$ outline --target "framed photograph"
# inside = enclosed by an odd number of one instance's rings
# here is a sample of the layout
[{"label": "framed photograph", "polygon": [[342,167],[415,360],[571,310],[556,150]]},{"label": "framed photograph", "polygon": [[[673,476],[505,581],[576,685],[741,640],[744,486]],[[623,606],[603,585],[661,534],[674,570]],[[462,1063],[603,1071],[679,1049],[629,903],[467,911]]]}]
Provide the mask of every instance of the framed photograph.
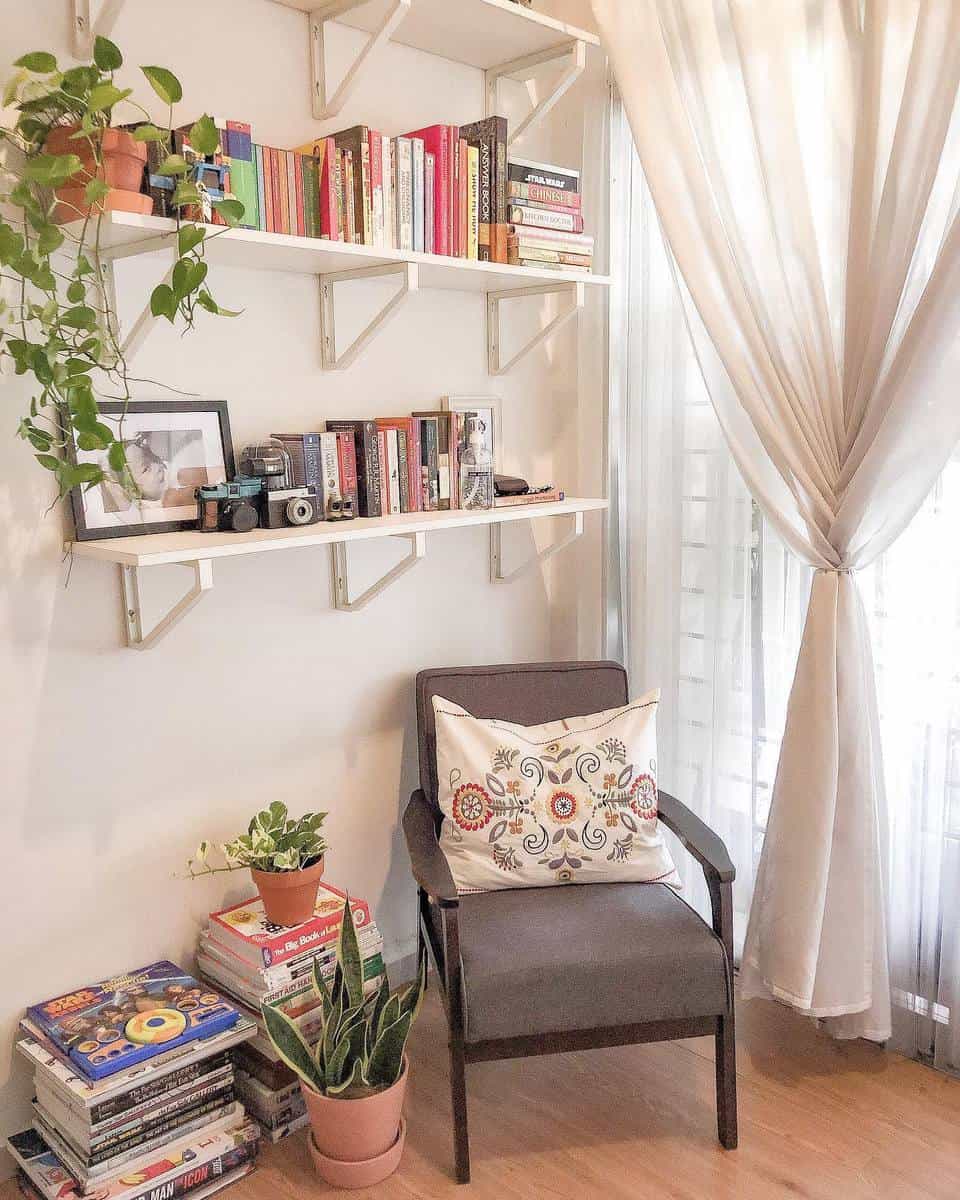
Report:
[{"label": "framed photograph", "polygon": [[[78,541],[185,530],[197,526],[196,487],[222,482],[235,477],[235,464],[226,402],[194,400],[181,402],[147,401],[100,403],[100,420],[117,428],[126,450],[128,464],[142,495],[131,499],[117,484],[107,480],[91,488],[75,487],[71,496]],[[74,443],[67,448],[75,463],[92,462],[107,468],[106,452],[81,450]]]},{"label": "framed photograph", "polygon": [[476,412],[485,425],[484,438],[487,449],[491,452],[495,473],[502,474],[502,401],[500,397],[482,396],[443,396],[440,403],[440,410],[454,412]]}]

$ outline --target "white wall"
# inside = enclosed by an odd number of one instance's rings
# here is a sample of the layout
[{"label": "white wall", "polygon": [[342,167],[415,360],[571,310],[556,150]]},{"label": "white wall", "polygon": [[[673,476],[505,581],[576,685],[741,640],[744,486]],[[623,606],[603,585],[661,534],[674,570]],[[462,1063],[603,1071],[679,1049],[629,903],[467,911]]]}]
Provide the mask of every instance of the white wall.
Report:
[{"label": "white wall", "polygon": [[[260,805],[279,797],[294,809],[328,809],[329,878],[372,902],[394,960],[412,949],[415,899],[397,823],[402,805],[416,781],[413,676],[422,666],[568,657],[599,652],[599,628],[584,628],[580,598],[599,596],[598,517],[588,515],[590,571],[579,573],[576,553],[507,587],[490,586],[483,531],[456,531],[430,536],[427,560],[361,614],[332,611],[328,555],[310,549],[216,564],[216,588],[159,647],[141,654],[122,649],[115,568],[89,561],[61,562],[62,521],[26,446],[12,437],[30,395],[22,380],[0,378],[0,837],[3,847],[4,986],[0,1023],[0,1133],[8,1134],[28,1116],[29,1076],[11,1044],[24,1005],[108,973],[166,956],[187,961],[207,911],[251,892],[241,875],[193,883],[175,877],[201,836],[227,837]],[[398,413],[434,406],[441,394],[500,394],[504,399],[505,468],[577,491],[583,421],[576,399],[576,338],[569,330],[502,380],[485,373],[482,297],[445,292],[415,295],[352,370],[327,375],[319,371],[317,285],[311,277],[223,270],[211,274],[214,294],[244,314],[233,322],[206,317],[192,336],[157,329],[136,360],[137,374],[206,396],[228,399],[236,445],[276,429],[317,428],[325,417]],[[184,122],[204,111],[252,121],[256,140],[291,147],[323,130],[310,117],[304,16],[261,0],[168,0],[162,6],[129,0],[113,33],[130,63],[166,64],[180,76],[187,99],[176,116]],[[392,134],[435,121],[465,122],[481,116],[480,73],[400,47],[388,47],[378,79],[366,81],[333,128],[363,120]],[[4,6],[0,64],[41,46],[69,59],[67,0]],[[524,151],[568,157],[578,147],[585,90],[580,84],[558,108],[551,141],[525,144]],[[155,282],[156,262],[119,266],[120,313],[128,320]],[[397,558],[402,548],[381,543],[352,550],[356,589]],[[505,531],[507,555],[524,555],[555,532],[547,523]],[[147,592],[161,602],[188,583],[187,572],[158,568],[148,575]],[[345,320],[366,320],[363,298],[344,303]],[[357,39],[340,30],[338,54]],[[143,398],[165,394],[143,383]]]}]

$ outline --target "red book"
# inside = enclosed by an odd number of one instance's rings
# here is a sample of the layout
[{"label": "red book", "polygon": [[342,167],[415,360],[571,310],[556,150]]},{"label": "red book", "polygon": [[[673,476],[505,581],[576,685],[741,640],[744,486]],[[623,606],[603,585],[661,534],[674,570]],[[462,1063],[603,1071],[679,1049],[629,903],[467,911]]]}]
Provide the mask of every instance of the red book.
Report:
[{"label": "red book", "polygon": [[[296,207],[296,232],[298,236],[306,236],[303,188],[303,181],[301,167],[301,154],[291,151],[290,154],[293,161],[294,173],[294,183]],[[294,232],[293,227],[290,232]]]},{"label": "red book", "polygon": [[332,138],[325,138],[318,145],[318,153],[321,157],[320,172],[320,231],[322,236],[335,241],[344,240],[340,224],[337,197],[337,155],[335,143]]},{"label": "red book", "polygon": [[458,232],[457,253],[458,257],[467,257],[468,251],[469,174],[468,163],[468,144],[466,140],[458,137],[458,170],[457,189],[458,207],[457,216],[458,220],[457,227]]},{"label": "red book", "polygon": [[[319,948],[335,940],[339,934],[346,894],[325,882],[320,882],[313,918],[302,924],[290,927],[277,927],[267,920],[259,896],[210,915],[210,935],[238,956],[260,968],[280,964],[304,953],[314,947]],[[367,902],[351,898],[351,910],[358,930],[370,923],[370,911]]]},{"label": "red book", "polygon": [[434,252],[443,255],[454,254],[453,241],[455,230],[454,212],[455,206],[455,166],[457,155],[455,151],[458,127],[446,125],[435,125],[408,133],[403,136],[423,139],[426,152],[433,153],[435,161],[434,202]]},{"label": "red book", "polygon": [[358,515],[358,486],[356,456],[355,437],[353,432],[338,431],[336,435],[341,494],[342,499],[352,498],[354,515]]},{"label": "red book", "polygon": [[379,469],[380,479],[380,492],[382,504],[382,511],[384,515],[388,515],[393,511],[390,502],[389,473],[385,432],[380,428],[377,433]]},{"label": "red book", "polygon": [[412,417],[389,417],[375,419],[378,430],[393,428],[403,431],[406,435],[407,453],[407,489],[409,500],[409,512],[423,511],[422,488],[420,425],[419,419]]}]

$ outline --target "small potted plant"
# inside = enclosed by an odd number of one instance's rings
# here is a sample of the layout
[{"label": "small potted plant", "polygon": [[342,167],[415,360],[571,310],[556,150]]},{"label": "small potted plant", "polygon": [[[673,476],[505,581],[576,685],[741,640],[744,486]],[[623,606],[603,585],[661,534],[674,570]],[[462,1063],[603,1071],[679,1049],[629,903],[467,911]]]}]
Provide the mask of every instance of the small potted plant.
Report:
[{"label": "small potted plant", "polygon": [[279,1010],[264,1004],[261,1009],[269,1036],[280,1057],[299,1077],[312,1128],[310,1147],[317,1171],[326,1182],[336,1187],[357,1188],[373,1186],[395,1171],[406,1139],[402,1110],[408,1073],[405,1046],[410,1029],[418,1014],[424,989],[426,964],[413,984],[391,994],[386,976],[377,992],[364,997],[362,960],[348,897],[340,931],[335,972],[330,988],[314,964],[313,983],[322,1003],[323,1034],[314,1047],[306,1042],[294,1022]]},{"label": "small potted plant", "polygon": [[[297,819],[289,818],[286,804],[276,801],[252,818],[245,833],[226,843],[213,847],[208,841],[201,842],[194,858],[187,863],[191,877],[248,868],[262,900],[267,919],[279,925],[290,926],[306,922],[313,915],[318,884],[324,870],[324,855],[327,845],[319,830],[327,813],[307,813]],[[221,865],[211,865],[210,855],[214,847],[224,859]]]}]

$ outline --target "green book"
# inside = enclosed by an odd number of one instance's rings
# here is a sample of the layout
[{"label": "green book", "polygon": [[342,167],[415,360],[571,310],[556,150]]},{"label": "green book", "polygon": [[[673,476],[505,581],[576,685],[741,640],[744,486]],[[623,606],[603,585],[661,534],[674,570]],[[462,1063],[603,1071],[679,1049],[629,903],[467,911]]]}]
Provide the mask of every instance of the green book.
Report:
[{"label": "green book", "polygon": [[244,205],[244,214],[241,221],[243,227],[255,229],[259,228],[258,186],[255,165],[253,161],[233,157],[230,163],[230,184],[233,195]]}]

